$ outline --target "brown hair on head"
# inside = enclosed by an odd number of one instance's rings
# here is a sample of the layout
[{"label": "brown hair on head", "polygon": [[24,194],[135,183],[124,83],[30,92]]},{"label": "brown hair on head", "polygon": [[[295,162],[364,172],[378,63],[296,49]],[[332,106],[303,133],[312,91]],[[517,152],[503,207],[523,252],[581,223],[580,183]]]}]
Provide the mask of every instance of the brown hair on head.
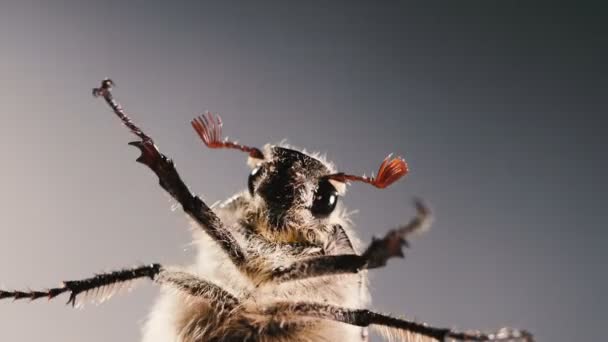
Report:
[{"label": "brown hair on head", "polygon": [[376,177],[359,176],[342,173],[342,172],[326,176],[327,179],[333,180],[344,183],[348,181],[358,181],[366,183],[382,189],[389,186],[409,172],[408,165],[402,157],[391,158],[390,154],[381,164]]},{"label": "brown hair on head", "polygon": [[192,120],[191,124],[194,129],[207,147],[212,148],[227,148],[236,149],[248,153],[251,158],[258,159],[264,159],[264,154],[257,148],[243,145],[222,138],[222,121],[219,115],[213,115],[210,111]]}]

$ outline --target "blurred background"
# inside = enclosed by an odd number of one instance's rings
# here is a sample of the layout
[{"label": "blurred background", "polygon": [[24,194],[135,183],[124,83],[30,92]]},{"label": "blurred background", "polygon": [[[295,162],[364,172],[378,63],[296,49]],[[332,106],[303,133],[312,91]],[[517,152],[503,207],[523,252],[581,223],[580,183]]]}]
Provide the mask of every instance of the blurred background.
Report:
[{"label": "blurred background", "polygon": [[[91,88],[110,75],[117,83],[115,95],[168,156],[173,157],[185,181],[210,204],[245,187],[249,170],[243,154],[206,150],[188,124],[190,119],[208,109],[222,114],[226,134],[254,147],[286,138],[290,144],[324,152],[344,171],[369,174],[389,152],[404,155],[412,170],[407,179],[384,191],[354,184],[344,200],[347,207],[359,211],[352,217],[364,243],[412,217],[411,197],[420,196],[433,205],[437,220],[430,233],[414,241],[405,261],[393,259],[385,269],[371,271],[374,309],[403,314],[441,326],[492,329],[505,325],[528,328],[542,341],[602,340],[605,336],[608,278],[605,267],[608,257],[606,157],[607,89],[605,13],[600,6],[532,7],[522,2],[351,2],[115,1],[31,1],[3,0],[0,4],[0,74],[2,78],[0,140],[0,289],[47,288],[62,280],[83,278],[98,272],[144,263],[187,264],[193,259],[187,223],[180,211],[170,211],[170,202],[149,170],[134,162],[138,152],[126,144],[134,139],[101,101],[91,98]],[[50,303],[0,302],[0,341],[138,341],[142,323],[159,290],[148,283],[99,306],[89,305],[79,311],[63,306],[64,297]]]}]

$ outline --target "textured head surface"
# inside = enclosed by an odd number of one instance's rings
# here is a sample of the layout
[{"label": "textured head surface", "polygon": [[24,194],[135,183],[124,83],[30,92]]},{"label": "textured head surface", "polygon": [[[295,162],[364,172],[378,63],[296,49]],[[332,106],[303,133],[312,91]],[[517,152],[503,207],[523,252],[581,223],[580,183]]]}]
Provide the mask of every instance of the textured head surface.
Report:
[{"label": "textured head surface", "polygon": [[265,159],[260,161],[254,168],[249,180],[249,190],[253,200],[253,210],[256,214],[258,229],[276,233],[280,232],[289,234],[288,240],[293,240],[295,235],[300,235],[307,230],[311,236],[313,230],[322,230],[332,219],[332,215],[338,203],[338,191],[323,177],[333,172],[333,166],[319,158],[291,148],[267,145],[265,149]]}]

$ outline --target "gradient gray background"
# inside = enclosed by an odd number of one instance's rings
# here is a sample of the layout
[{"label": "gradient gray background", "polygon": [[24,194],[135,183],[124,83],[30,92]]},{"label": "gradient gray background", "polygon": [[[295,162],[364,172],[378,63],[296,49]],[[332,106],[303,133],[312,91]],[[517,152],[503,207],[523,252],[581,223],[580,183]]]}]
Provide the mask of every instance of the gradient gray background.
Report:
[{"label": "gradient gray background", "polygon": [[[607,242],[606,122],[607,72],[603,25],[607,19],[599,7],[533,8],[516,2],[452,2],[412,5],[396,2],[287,4],[254,2],[205,4],[161,1],[4,1],[0,3],[0,72],[2,76],[0,142],[2,161],[0,184],[0,285],[4,288],[44,288],[62,281],[143,262],[188,263],[192,256],[187,225],[180,212],[170,212],[170,202],[148,170],[134,162],[137,152],[125,144],[133,139],[101,101],[90,97],[90,89],[108,75],[118,83],[116,95],[168,156],[174,158],[185,180],[211,204],[244,187],[248,171],[243,154],[205,150],[187,122],[206,109],[222,113],[227,134],[256,147],[285,138],[295,145],[326,152],[343,170],[355,173],[372,172],[390,151],[405,155],[413,171],[406,180],[382,192],[362,185],[353,185],[345,200],[347,207],[360,210],[353,218],[364,242],[412,216],[410,199],[417,194],[430,201],[438,217],[430,234],[416,240],[405,261],[391,261],[386,269],[372,271],[374,307],[383,311],[406,314],[439,325],[466,328],[495,328],[503,324],[529,328],[543,341],[603,340],[606,336]],[[137,341],[141,324],[159,289],[146,284],[103,305],[76,311],[63,306],[63,298],[51,303],[0,303],[0,341]]]}]

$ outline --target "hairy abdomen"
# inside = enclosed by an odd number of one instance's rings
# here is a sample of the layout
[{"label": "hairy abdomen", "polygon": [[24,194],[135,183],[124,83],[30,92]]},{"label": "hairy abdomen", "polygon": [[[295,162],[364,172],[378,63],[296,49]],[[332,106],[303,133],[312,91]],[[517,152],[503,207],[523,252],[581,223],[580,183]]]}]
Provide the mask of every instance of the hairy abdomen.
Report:
[{"label": "hairy abdomen", "polygon": [[238,271],[223,255],[216,245],[201,235],[199,243],[200,250],[197,263],[190,268],[193,273],[220,286],[240,299],[241,305],[232,312],[222,312],[213,308],[204,300],[184,295],[172,290],[164,289],[152,310],[144,327],[143,342],[213,342],[242,341],[247,337],[252,341],[308,341],[362,341],[362,328],[334,322],[286,316],[278,322],[272,317],[263,316],[261,311],[276,302],[313,302],[337,305],[341,307],[358,308],[366,307],[368,300],[366,273],[339,276],[325,277],[289,282],[278,285],[272,283],[256,286]]}]

